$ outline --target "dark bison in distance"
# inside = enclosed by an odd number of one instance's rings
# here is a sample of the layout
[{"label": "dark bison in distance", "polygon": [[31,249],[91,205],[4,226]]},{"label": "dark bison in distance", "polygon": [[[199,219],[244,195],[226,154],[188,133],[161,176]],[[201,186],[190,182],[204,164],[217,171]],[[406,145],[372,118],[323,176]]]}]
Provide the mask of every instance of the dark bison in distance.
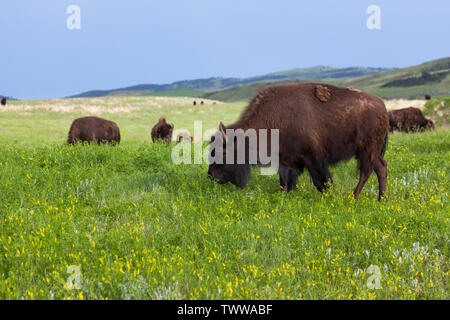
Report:
[{"label": "dark bison in distance", "polygon": [[[230,141],[226,129],[263,129],[279,129],[279,166],[278,171],[282,190],[289,191],[295,188],[299,174],[306,168],[309,172],[316,188],[322,193],[332,181],[329,166],[354,156],[358,159],[360,175],[359,183],[354,191],[354,197],[358,198],[363,187],[374,169],[379,181],[379,200],[387,189],[387,164],[383,157],[386,147],[389,124],[388,115],[383,101],[376,96],[362,92],[356,89],[309,83],[295,83],[263,88],[252,100],[237,122],[227,127],[220,125],[219,130],[213,138],[221,135],[225,141]],[[209,166],[208,175],[220,183],[230,182],[242,188],[245,186],[250,176],[250,168],[247,154],[249,146],[245,143],[245,164],[219,164],[213,161]],[[267,144],[270,151],[271,140],[267,137]],[[260,144],[260,139],[258,134],[258,149]]]},{"label": "dark bison in distance", "polygon": [[170,124],[167,123],[165,118],[160,118],[159,120],[152,129],[151,133],[152,139],[153,142],[157,142],[170,143],[172,138],[173,130],[174,126]]},{"label": "dark bison in distance", "polygon": [[113,144],[120,143],[120,132],[119,128],[116,123],[111,121],[100,118],[98,117],[90,116],[79,118],[74,120],[70,128],[68,136],[68,143],[71,144],[77,143],[79,141],[83,141],[101,143],[109,143]]},{"label": "dark bison in distance", "polygon": [[5,106],[7,102],[7,99],[6,98],[2,98],[1,101],[1,105]]},{"label": "dark bison in distance", "polygon": [[395,130],[406,132],[417,131],[423,131],[426,129],[434,129],[434,125],[433,121],[426,119],[420,109],[412,107],[401,109],[389,111],[389,123],[391,132]]}]

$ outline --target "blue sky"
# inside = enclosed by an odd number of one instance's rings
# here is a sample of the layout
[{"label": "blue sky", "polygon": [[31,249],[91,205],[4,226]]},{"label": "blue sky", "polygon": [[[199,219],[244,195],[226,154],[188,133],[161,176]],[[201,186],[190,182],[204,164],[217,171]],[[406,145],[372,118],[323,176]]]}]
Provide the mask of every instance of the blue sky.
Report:
[{"label": "blue sky", "polygon": [[[413,0],[343,0],[339,1],[327,0],[302,1],[226,0],[157,1],[153,0],[13,0],[0,3],[0,94],[26,99],[61,97],[93,89],[107,89],[145,83],[167,83],[179,80],[203,78],[215,76],[232,77],[245,77],[294,68],[327,65],[335,67],[361,66],[384,67],[405,67],[450,55],[450,42],[447,35],[450,30],[450,0],[417,1]],[[381,8],[381,30],[370,30],[366,27],[367,7],[373,4]],[[70,15],[65,12],[69,5],[78,5],[81,10],[81,30],[69,30],[65,24]]]}]

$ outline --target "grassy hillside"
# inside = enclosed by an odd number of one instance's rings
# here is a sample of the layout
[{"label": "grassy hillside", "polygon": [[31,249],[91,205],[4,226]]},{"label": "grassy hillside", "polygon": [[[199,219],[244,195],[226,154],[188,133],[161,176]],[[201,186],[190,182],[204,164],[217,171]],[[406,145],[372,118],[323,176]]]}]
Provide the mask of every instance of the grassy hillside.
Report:
[{"label": "grassy hillside", "polygon": [[200,79],[179,81],[169,84],[143,84],[123,88],[108,90],[94,90],[71,96],[72,98],[83,97],[100,97],[110,95],[134,95],[149,94],[150,92],[159,93],[166,96],[169,95],[161,92],[171,92],[173,97],[177,92],[182,93],[183,90],[208,91],[221,90],[225,88],[235,87],[261,81],[282,81],[296,79],[303,79],[307,78],[316,79],[323,79],[327,78],[332,79],[336,78],[353,77],[373,74],[387,70],[380,68],[362,68],[358,67],[342,68],[335,68],[321,66],[309,68],[300,68],[248,78],[231,78],[213,77],[205,79]]},{"label": "grassy hillside", "polygon": [[209,99],[210,99],[228,102],[244,101],[248,100],[255,95],[258,91],[260,89],[267,86],[284,83],[289,81],[281,81],[279,82],[257,82],[226,89],[207,93],[202,96]]},{"label": "grassy hillside", "polygon": [[242,101],[249,100],[261,87],[295,81],[323,82],[337,85],[354,87],[385,98],[404,98],[423,97],[425,93],[450,95],[450,58],[444,58],[419,65],[401,69],[388,70],[380,68],[343,68],[339,69],[322,66],[277,72],[259,76],[241,79],[237,78],[213,78],[181,81],[170,84],[160,85],[140,85],[119,89],[99,91],[90,91],[73,97],[99,97],[109,95],[118,95],[122,96],[133,95],[178,96],[202,97],[228,102]]},{"label": "grassy hillside", "polygon": [[316,66],[318,67],[305,68],[301,68],[278,72],[268,74],[261,76],[253,77],[246,79],[248,82],[273,81],[295,80],[300,79],[336,79],[353,77],[357,77],[375,74],[388,70],[383,68],[363,68],[359,67],[339,68],[340,69],[323,66]]},{"label": "grassy hillside", "polygon": [[141,96],[149,96],[172,97],[199,97],[204,95],[206,93],[203,91],[191,89],[178,89],[180,90],[175,90],[155,91],[157,92],[149,91],[119,91],[108,94],[108,96],[130,96],[134,95]]},{"label": "grassy hillside", "polygon": [[[15,102],[0,111],[0,177],[2,184],[0,195],[0,299],[7,299],[292,299],[448,299],[450,290],[448,280],[449,264],[450,130],[440,130],[418,134],[391,134],[386,154],[389,170],[387,202],[377,202],[377,179],[372,176],[363,190],[360,200],[353,201],[351,194],[359,179],[354,159],[331,168],[335,185],[324,195],[316,191],[307,172],[300,176],[297,190],[289,194],[279,192],[278,176],[261,176],[256,167],[248,187],[242,190],[228,184],[220,185],[207,178],[207,164],[173,164],[170,157],[175,147],[150,143],[150,129],[160,116],[165,116],[179,128],[193,130],[193,120],[203,120],[203,130],[217,127],[220,120],[230,124],[244,108],[244,103],[220,104],[193,107],[190,98],[136,97],[107,97],[94,99],[73,99]],[[64,142],[70,123],[75,117],[94,114],[116,121],[121,128],[122,140],[120,146],[65,146]],[[79,270],[80,288],[72,288],[74,270]],[[378,289],[374,288],[374,276],[381,281]]]},{"label": "grassy hillside", "polygon": [[343,84],[362,89],[368,92],[376,94],[383,97],[387,97],[391,95],[406,94],[413,96],[416,94],[421,96],[425,93],[429,92],[450,91],[450,58],[445,58],[425,63],[417,66],[383,72],[375,75],[353,79],[344,80]]},{"label": "grassy hillside", "polygon": [[[403,97],[407,98],[412,97],[418,97],[423,98],[425,93],[432,93],[450,94],[450,58],[446,58],[433,61],[417,66],[381,72],[371,75],[354,78],[337,78],[301,79],[296,81],[323,82],[342,86],[358,88],[367,92],[375,94],[384,98]],[[206,97],[223,101],[232,101],[249,100],[257,91],[261,87],[288,82],[286,81],[274,82],[261,81],[260,82],[213,92],[205,94]]]}]

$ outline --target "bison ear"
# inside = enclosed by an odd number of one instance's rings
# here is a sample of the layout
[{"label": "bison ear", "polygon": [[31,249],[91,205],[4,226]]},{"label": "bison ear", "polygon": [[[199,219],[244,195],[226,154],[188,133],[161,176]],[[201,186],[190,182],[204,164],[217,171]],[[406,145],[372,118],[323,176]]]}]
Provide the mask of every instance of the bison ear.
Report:
[{"label": "bison ear", "polygon": [[228,139],[226,135],[226,129],[222,122],[220,122],[219,129],[223,137],[225,145],[228,141]]}]

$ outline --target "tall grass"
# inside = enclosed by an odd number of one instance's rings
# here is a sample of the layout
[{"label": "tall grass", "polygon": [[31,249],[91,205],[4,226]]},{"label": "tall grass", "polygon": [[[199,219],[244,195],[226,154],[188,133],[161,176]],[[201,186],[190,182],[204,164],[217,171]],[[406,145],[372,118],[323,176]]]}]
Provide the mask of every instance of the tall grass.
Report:
[{"label": "tall grass", "polygon": [[[0,156],[0,298],[5,299],[199,299],[449,299],[449,194],[450,134],[448,130],[418,134],[396,134],[391,137],[386,155],[389,171],[388,202],[377,202],[377,182],[374,174],[363,190],[360,200],[354,201],[351,193],[359,179],[354,160],[333,167],[334,185],[326,194],[317,193],[307,172],[299,178],[298,189],[288,194],[279,192],[278,176],[260,176],[255,169],[247,189],[241,190],[231,185],[220,185],[207,178],[207,165],[174,165],[171,161],[172,146],[153,144],[146,140],[125,140],[117,147],[85,145],[67,146],[60,142],[10,143],[3,137]],[[72,273],[70,265],[80,269],[80,289],[72,288],[69,281]],[[373,275],[379,276],[381,286],[377,289],[370,285]],[[380,270],[379,274],[372,273],[374,266]]]}]

